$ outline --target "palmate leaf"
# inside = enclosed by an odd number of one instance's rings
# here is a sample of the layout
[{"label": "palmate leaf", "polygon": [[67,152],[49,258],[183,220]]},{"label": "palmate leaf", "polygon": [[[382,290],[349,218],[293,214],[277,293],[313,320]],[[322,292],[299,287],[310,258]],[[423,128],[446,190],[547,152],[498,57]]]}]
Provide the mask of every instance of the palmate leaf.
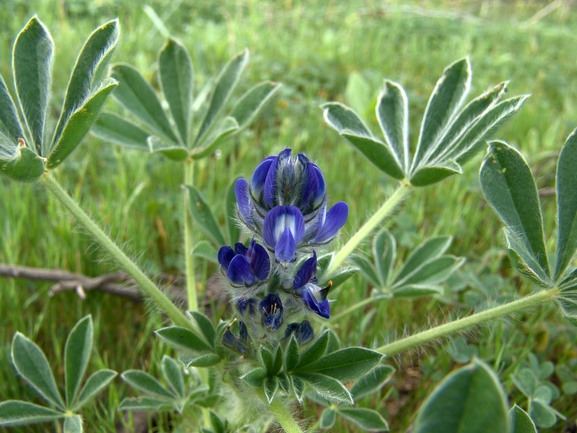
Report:
[{"label": "palmate leaf", "polygon": [[210,104],[202,122],[195,141],[195,145],[198,145],[212,127],[218,115],[224,106],[239,80],[242,73],[248,62],[249,56],[248,50],[245,50],[232,58],[225,66],[219,75],[216,85],[212,94]]},{"label": "palmate leaf", "polygon": [[308,384],[312,392],[317,394],[324,399],[332,402],[339,403],[353,404],[353,402],[351,394],[341,382],[331,377],[317,373],[298,373],[293,380],[294,384],[295,379],[299,379]]},{"label": "palmate leaf", "polygon": [[480,181],[483,192],[487,200],[506,225],[509,245],[542,282],[547,285],[550,281],[548,260],[544,240],[542,216],[537,191],[533,177],[527,163],[519,152],[504,142],[494,141],[490,143],[489,153],[483,163],[480,173]]},{"label": "palmate leaf", "polygon": [[111,112],[102,112],[91,129],[91,133],[97,137],[104,140],[128,147],[144,150],[148,150],[148,137],[151,135],[139,127],[139,126],[123,117]]},{"label": "palmate leaf", "polygon": [[375,367],[381,361],[382,357],[380,353],[361,347],[349,347],[331,353],[321,358],[316,362],[301,366],[297,369],[298,373],[304,372],[319,373],[336,379],[340,381],[349,381],[357,379],[363,376]]},{"label": "palmate leaf", "polygon": [[506,404],[507,398],[497,376],[485,363],[479,360],[475,360],[470,364],[461,368],[444,379],[426,400],[418,413],[413,430],[414,433],[460,433],[466,431],[470,433],[501,433],[509,431],[509,418]]},{"label": "palmate leaf", "polygon": [[31,182],[37,180],[45,172],[45,160],[39,156],[33,151],[26,147],[24,140],[20,139],[19,143],[13,149],[14,143],[0,132],[0,172],[15,180],[23,182]]},{"label": "palmate leaf", "polygon": [[328,103],[323,105],[324,115],[325,121],[359,150],[372,163],[385,173],[397,179],[405,179],[405,174],[400,164],[391,149],[384,143],[374,137],[362,119],[351,109],[340,103]]},{"label": "palmate leaf", "polygon": [[377,118],[387,144],[392,151],[403,171],[407,172],[409,165],[409,137],[408,114],[408,102],[406,94],[402,86],[397,83],[385,79],[383,90],[379,96],[376,108]]},{"label": "palmate leaf", "polygon": [[78,322],[70,332],[66,341],[64,361],[65,365],[66,401],[67,407],[70,408],[75,401],[83,377],[91,354],[93,338],[93,326],[91,316],[86,316]]},{"label": "palmate leaf", "polygon": [[170,391],[148,373],[138,370],[127,370],[120,375],[122,379],[134,388],[162,399],[173,399],[177,397],[175,394]]},{"label": "palmate leaf", "polygon": [[[18,143],[18,139],[20,138],[24,139],[24,134],[20,125],[15,105],[9,92],[2,76],[0,74],[0,136],[6,137],[7,142],[11,142],[13,144]],[[8,144],[0,143],[0,149],[5,149]]]},{"label": "palmate leaf", "polygon": [[173,38],[169,38],[159,52],[158,62],[159,66],[158,73],[162,91],[167,102],[174,121],[183,144],[188,142],[191,117],[191,109],[193,98],[193,83],[194,77],[192,61],[188,52],[181,42]]},{"label": "palmate leaf", "polygon": [[577,248],[577,196],[575,192],[577,188],[577,129],[568,138],[564,145],[559,157],[556,176],[556,182],[558,209],[558,231],[557,256],[554,279],[558,280],[565,270],[573,257]]},{"label": "palmate leaf", "polygon": [[373,431],[378,432],[389,431],[388,425],[384,418],[377,412],[373,410],[364,408],[345,408],[343,407],[338,409],[338,413],[345,418],[362,428],[363,431]]},{"label": "palmate leaf", "polygon": [[170,386],[175,393],[181,398],[185,396],[185,388],[184,379],[182,373],[181,365],[176,361],[168,356],[164,355],[162,359],[161,366],[162,373],[166,381]]},{"label": "palmate leaf", "polygon": [[431,95],[425,112],[415,155],[412,165],[412,171],[427,164],[431,155],[434,154],[445,129],[456,114],[458,109],[462,104],[470,88],[471,78],[472,74],[469,59],[465,58],[457,61],[447,67],[438,81]]},{"label": "palmate leaf", "polygon": [[218,122],[219,126],[211,133],[191,152],[191,156],[195,159],[199,159],[212,154],[217,147],[227,138],[241,130],[235,118],[228,116],[221,120],[223,121]]},{"label": "palmate leaf", "polygon": [[225,245],[226,241],[211,209],[198,189],[192,186],[185,186],[188,193],[189,211],[194,220],[211,238],[217,245]]},{"label": "palmate leaf", "polygon": [[0,402],[0,427],[10,427],[52,421],[64,418],[65,416],[64,412],[61,412],[41,406],[27,402],[15,400]]},{"label": "palmate leaf", "polygon": [[71,416],[67,416],[63,424],[63,433],[82,433],[83,429],[82,418],[78,415],[73,415]]},{"label": "palmate leaf", "polygon": [[449,160],[447,161],[439,162],[431,166],[424,166],[416,170],[411,176],[410,181],[413,186],[427,186],[438,182],[450,176],[463,173],[462,167],[454,161]]},{"label": "palmate leaf", "polygon": [[82,407],[93,397],[105,388],[118,374],[114,370],[103,369],[94,373],[89,377],[80,391],[76,402],[73,408],[73,411],[77,411]]},{"label": "palmate leaf", "polygon": [[516,405],[515,405],[510,409],[509,414],[511,425],[511,433],[538,433],[535,425],[531,418],[523,409]]},{"label": "palmate leaf", "polygon": [[245,128],[253,120],[263,107],[281,87],[281,83],[270,82],[268,81],[257,84],[247,91],[239,100],[233,108],[230,116],[235,119],[241,130]]},{"label": "palmate leaf", "polygon": [[393,271],[393,267],[396,259],[396,241],[394,237],[387,229],[382,229],[375,237],[373,241],[373,253],[376,263],[376,269],[380,280],[383,286],[387,286]]},{"label": "palmate leaf", "polygon": [[176,161],[183,161],[187,159],[189,155],[189,152],[187,148],[181,145],[176,145],[166,141],[154,135],[147,136],[147,141],[148,147],[151,153],[161,153],[169,159]]},{"label": "palmate leaf", "polygon": [[43,143],[48,105],[50,96],[51,78],[51,71],[54,45],[51,35],[42,22],[34,15],[15,39],[12,62],[13,66],[14,80],[17,96],[30,136],[38,154],[43,155]]},{"label": "palmate leaf", "polygon": [[438,236],[427,239],[412,251],[402,267],[394,278],[393,283],[398,283],[403,280],[423,266],[424,263],[440,256],[448,249],[452,241],[452,236]]},{"label": "palmate leaf", "polygon": [[388,381],[395,370],[393,367],[386,365],[379,365],[355,382],[355,383],[349,390],[356,401],[377,391]]}]

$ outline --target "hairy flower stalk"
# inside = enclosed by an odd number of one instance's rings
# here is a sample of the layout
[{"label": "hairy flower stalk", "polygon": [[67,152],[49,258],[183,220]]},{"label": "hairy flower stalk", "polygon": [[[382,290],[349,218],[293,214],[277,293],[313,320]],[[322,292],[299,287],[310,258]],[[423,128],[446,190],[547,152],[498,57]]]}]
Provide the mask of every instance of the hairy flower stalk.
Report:
[{"label": "hairy flower stalk", "polygon": [[268,156],[257,166],[249,182],[243,178],[238,180],[235,187],[239,221],[252,238],[248,246],[238,243],[234,247],[224,246],[219,250],[218,257],[222,274],[226,277],[228,289],[239,318],[238,336],[228,329],[223,336],[223,344],[248,357],[261,344],[267,344],[273,348],[293,335],[299,344],[306,344],[313,339],[314,331],[307,317],[314,314],[327,319],[330,315],[330,305],[327,297],[330,287],[319,287],[317,277],[317,250],[328,244],[346,222],[348,215],[348,205],[342,201],[328,207],[325,182],[321,169],[302,154],[293,157],[289,148],[280,152],[278,156]]}]

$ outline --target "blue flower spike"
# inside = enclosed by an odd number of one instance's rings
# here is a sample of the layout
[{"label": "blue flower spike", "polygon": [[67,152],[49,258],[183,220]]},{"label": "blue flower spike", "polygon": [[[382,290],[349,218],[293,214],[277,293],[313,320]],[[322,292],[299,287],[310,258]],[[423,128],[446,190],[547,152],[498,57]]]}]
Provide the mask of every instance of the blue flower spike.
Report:
[{"label": "blue flower spike", "polygon": [[259,304],[259,309],[262,315],[262,320],[265,327],[268,331],[273,332],[277,330],[280,326],[282,322],[283,306],[280,298],[277,294],[273,293],[269,293]]},{"label": "blue flower spike", "polygon": [[328,319],[330,316],[330,306],[327,298],[328,292],[332,284],[330,281],[328,287],[321,289],[317,286],[316,272],[317,262],[316,252],[313,251],[313,257],[309,258],[301,267],[294,278],[293,287],[296,293],[300,296],[307,307],[321,317]]},{"label": "blue flower spike", "polygon": [[290,336],[294,334],[297,341],[300,345],[304,345],[313,339],[314,335],[314,331],[311,324],[308,320],[304,320],[299,323],[292,323],[288,324],[285,333],[284,340],[289,340]]},{"label": "blue flower spike", "polygon": [[270,272],[270,260],[267,252],[264,247],[257,243],[253,239],[248,248],[240,243],[236,243],[234,252],[230,246],[221,247],[218,254],[218,260],[222,269],[227,275],[230,281],[237,286],[244,286],[249,287],[254,285],[267,279]]}]

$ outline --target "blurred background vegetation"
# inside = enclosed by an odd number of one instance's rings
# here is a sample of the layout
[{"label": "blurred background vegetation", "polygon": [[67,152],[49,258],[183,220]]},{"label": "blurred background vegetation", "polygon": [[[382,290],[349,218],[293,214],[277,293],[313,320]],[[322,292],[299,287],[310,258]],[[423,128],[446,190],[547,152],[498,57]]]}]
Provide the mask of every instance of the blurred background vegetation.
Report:
[{"label": "blurred background vegetation", "polygon": [[[555,224],[554,174],[556,158],[565,138],[577,125],[577,4],[573,1],[384,1],[142,0],[3,0],[0,9],[0,74],[10,83],[10,54],[14,36],[34,13],[50,29],[56,44],[53,91],[56,101],[63,101],[67,78],[83,41],[96,26],[118,16],[123,34],[114,61],[135,64],[156,87],[157,54],[168,32],[182,41],[192,54],[198,90],[220,70],[229,57],[247,46],[252,58],[242,83],[246,88],[261,80],[281,81],[284,87],[253,126],[199,165],[195,181],[219,217],[224,219],[223,190],[234,175],[249,176],[261,158],[286,146],[305,153],[324,170],[331,202],[346,200],[352,210],[340,242],[352,234],[389,194],[392,183],[324,123],[319,105],[330,100],[343,101],[359,111],[375,131],[374,107],[384,77],[402,83],[409,97],[412,138],[415,142],[429,94],[446,64],[469,54],[474,72],[471,97],[502,81],[510,79],[509,94],[533,94],[517,116],[496,135],[519,148],[532,166],[542,194],[546,231],[552,237]],[[477,182],[481,155],[467,165],[465,173],[411,195],[387,226],[396,235],[401,256],[430,236],[447,233],[455,237],[450,253],[468,258],[464,267],[447,283],[443,297],[382,301],[330,325],[346,344],[372,347],[495,302],[534,290],[509,268],[498,219],[484,202]],[[568,417],[545,431],[560,432],[573,425],[577,414],[577,389],[565,386],[569,376],[577,377],[577,334],[551,305],[510,319],[390,360],[398,371],[379,395],[358,403],[381,411],[394,433],[406,430],[411,424],[414,411],[442,377],[476,353],[493,365],[504,382],[511,399],[527,409],[527,402],[510,378],[516,369],[532,358],[557,365],[556,372],[542,379],[562,390],[552,406]],[[151,274],[182,274],[182,213],[180,207],[181,167],[168,160],[117,147],[90,137],[55,174],[76,198]],[[93,291],[84,302],[72,291],[49,297],[50,283],[0,278],[0,397],[35,400],[35,394],[13,373],[8,347],[16,329],[38,343],[46,352],[58,377],[62,377],[62,350],[66,334],[80,317],[91,313],[96,323],[94,368],[107,366],[120,372],[133,367],[158,372],[158,360],[170,350],[151,336],[164,320],[151,307]],[[60,207],[37,185],[20,185],[0,177],[0,263],[62,269],[94,276],[117,269]],[[122,417],[115,408],[128,391],[119,379],[84,414],[88,431],[113,432]],[[334,313],[369,296],[372,288],[360,277],[354,277],[332,294]],[[200,282],[215,272],[214,264],[198,262]],[[304,408],[302,418],[315,418],[319,409],[311,403]],[[168,416],[156,431],[171,431]],[[355,431],[346,423],[333,431]],[[52,107],[52,121],[57,120],[58,104]],[[107,109],[120,109],[110,99]],[[21,431],[45,431],[45,426]]]}]

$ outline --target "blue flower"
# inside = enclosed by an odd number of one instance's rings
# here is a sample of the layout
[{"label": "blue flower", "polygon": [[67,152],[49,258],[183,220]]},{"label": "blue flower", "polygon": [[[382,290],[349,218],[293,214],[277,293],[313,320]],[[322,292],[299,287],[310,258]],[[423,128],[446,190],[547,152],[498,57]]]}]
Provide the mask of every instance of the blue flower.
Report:
[{"label": "blue flower", "polygon": [[274,293],[270,293],[261,301],[259,305],[259,309],[262,315],[263,324],[268,331],[276,331],[280,326],[282,322],[283,306],[280,297]]},{"label": "blue flower", "polygon": [[259,282],[267,279],[270,272],[270,260],[267,252],[264,247],[257,243],[253,239],[248,248],[240,243],[236,243],[234,252],[230,246],[225,246],[221,247],[218,253],[218,260],[223,270],[233,284],[240,286],[252,286]]},{"label": "blue flower", "polygon": [[296,339],[299,344],[305,344],[312,340],[314,336],[314,331],[311,324],[308,320],[304,320],[300,323],[292,323],[288,324],[285,333],[284,339],[289,339],[292,334],[294,334]]},{"label": "blue flower", "polygon": [[274,250],[275,256],[280,263],[287,263],[291,261],[295,258],[296,248],[303,238],[305,233],[305,224],[304,219],[299,209],[294,206],[278,206],[269,211],[264,220],[263,233],[263,237],[266,244]]},{"label": "blue flower", "polygon": [[297,273],[293,281],[293,287],[296,293],[300,296],[307,307],[321,317],[329,319],[330,315],[330,306],[327,298],[328,292],[332,284],[331,282],[325,289],[320,289],[317,285],[318,281],[316,277],[317,259],[316,254],[313,250],[313,257],[309,258],[301,267]]}]

